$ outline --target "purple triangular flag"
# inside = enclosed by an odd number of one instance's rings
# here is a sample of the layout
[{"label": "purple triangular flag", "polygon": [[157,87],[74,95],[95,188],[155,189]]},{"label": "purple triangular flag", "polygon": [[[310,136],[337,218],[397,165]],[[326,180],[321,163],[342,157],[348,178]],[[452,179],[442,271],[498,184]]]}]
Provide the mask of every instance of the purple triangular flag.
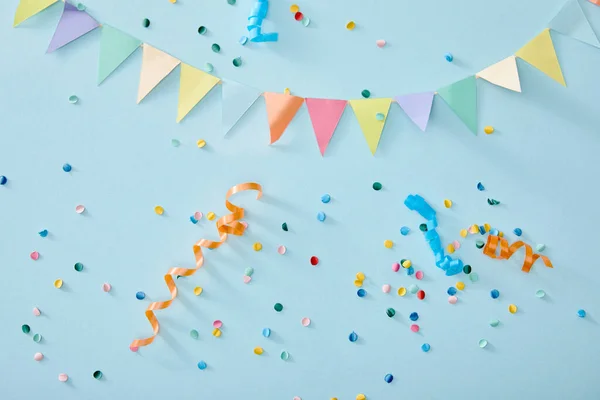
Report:
[{"label": "purple triangular flag", "polygon": [[424,93],[420,93],[394,97],[395,99],[400,106],[414,123],[424,132],[426,128],[429,120],[433,100],[434,92],[426,92]]},{"label": "purple triangular flag", "polygon": [[77,39],[87,33],[98,27],[99,23],[84,11],[80,11],[74,6],[65,1],[65,6],[62,15],[52,39],[47,50],[47,53],[52,52]]}]

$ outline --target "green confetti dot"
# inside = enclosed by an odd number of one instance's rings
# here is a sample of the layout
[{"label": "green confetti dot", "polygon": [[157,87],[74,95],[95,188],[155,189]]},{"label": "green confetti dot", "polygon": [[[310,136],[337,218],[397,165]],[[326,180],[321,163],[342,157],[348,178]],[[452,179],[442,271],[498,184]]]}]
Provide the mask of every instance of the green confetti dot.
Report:
[{"label": "green confetti dot", "polygon": [[493,206],[501,204],[500,203],[500,201],[493,199],[488,198],[487,200],[488,204]]},{"label": "green confetti dot", "polygon": [[470,274],[469,277],[472,283],[473,282],[477,282],[479,278],[477,273],[475,272],[474,272]]},{"label": "green confetti dot", "polygon": [[198,31],[198,32],[200,35],[204,35],[207,31],[207,28],[204,26],[199,26]]},{"label": "green confetti dot", "polygon": [[94,370],[93,377],[93,378],[99,380],[103,377],[103,373],[99,370],[95,371]]},{"label": "green confetti dot", "polygon": [[82,263],[78,262],[74,265],[74,269],[79,272],[81,272],[83,270],[84,266]]},{"label": "green confetti dot", "polygon": [[82,3],[77,3],[76,8],[80,11],[84,11],[86,10],[86,6]]},{"label": "green confetti dot", "polygon": [[41,342],[42,338],[42,335],[36,333],[33,337],[33,341],[37,343]]},{"label": "green confetti dot", "polygon": [[241,57],[234,58],[232,62],[235,67],[240,67],[242,65],[242,61]]},{"label": "green confetti dot", "polygon": [[143,21],[142,25],[144,26],[142,27],[148,28],[150,25],[150,20],[146,18]]},{"label": "green confetti dot", "polygon": [[483,248],[485,245],[485,243],[481,240],[477,240],[476,243],[476,247],[479,249]]},{"label": "green confetti dot", "polygon": [[386,311],[387,316],[390,318],[394,317],[396,313],[396,311],[392,308],[388,308]]},{"label": "green confetti dot", "polygon": [[27,334],[30,333],[30,329],[31,330],[29,325],[25,324],[23,326],[22,324],[22,329],[23,333]]},{"label": "green confetti dot", "polygon": [[282,351],[280,355],[280,358],[284,361],[285,361],[289,360],[290,356],[288,352],[286,351]]},{"label": "green confetti dot", "polygon": [[540,244],[536,245],[536,251],[541,252],[543,252],[544,251],[546,247],[545,244]]},{"label": "green confetti dot", "polygon": [[219,44],[215,43],[213,44],[212,44],[211,48],[213,52],[218,53],[220,52],[221,48]]},{"label": "green confetti dot", "polygon": [[230,5],[234,5],[236,4],[236,0],[227,0],[227,3]]},{"label": "green confetti dot", "polygon": [[275,311],[280,312],[283,310],[283,305],[280,303],[276,303],[274,306]]},{"label": "green confetti dot", "polygon": [[385,115],[382,113],[377,113],[376,115],[376,119],[379,121],[383,121],[385,119]]},{"label": "green confetti dot", "polygon": [[194,329],[193,328],[190,332],[190,337],[194,339],[198,339],[199,335],[198,331]]},{"label": "green confetti dot", "polygon": [[361,94],[363,98],[369,98],[371,94],[369,90],[366,89],[362,91]]},{"label": "green confetti dot", "polygon": [[428,231],[427,224],[423,223],[419,225],[419,229],[423,232],[427,232]]},{"label": "green confetti dot", "polygon": [[464,265],[463,270],[464,273],[466,274],[470,274],[472,270],[472,267],[469,265]]},{"label": "green confetti dot", "polygon": [[249,276],[249,277],[253,275],[254,271],[255,270],[251,267],[247,267],[244,272],[245,276]]},{"label": "green confetti dot", "polygon": [[500,321],[496,319],[494,319],[489,322],[489,323],[491,327],[497,327],[499,325]]},{"label": "green confetti dot", "polygon": [[77,103],[79,99],[78,100],[78,96],[74,95],[70,95],[68,99],[69,103],[74,104],[76,104]]},{"label": "green confetti dot", "polygon": [[382,184],[379,182],[374,182],[372,186],[372,188],[376,191],[378,191],[382,189]]},{"label": "green confetti dot", "polygon": [[171,145],[174,147],[179,147],[180,145],[180,141],[177,139],[172,139],[171,141]]},{"label": "green confetti dot", "polygon": [[287,232],[288,231],[288,227],[287,223],[284,222],[282,225],[282,230]]},{"label": "green confetti dot", "polygon": [[213,72],[214,68],[213,64],[209,63],[206,63],[204,68],[205,72],[209,73]]}]

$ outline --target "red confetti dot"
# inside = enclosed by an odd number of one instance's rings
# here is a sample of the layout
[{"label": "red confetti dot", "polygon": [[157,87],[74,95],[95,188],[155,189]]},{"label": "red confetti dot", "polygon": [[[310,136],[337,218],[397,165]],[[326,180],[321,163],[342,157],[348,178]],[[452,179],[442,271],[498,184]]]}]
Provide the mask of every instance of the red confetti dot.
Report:
[{"label": "red confetti dot", "polygon": [[138,347],[132,346],[129,347],[129,348],[132,352],[136,352],[138,351]]},{"label": "red confetti dot", "polygon": [[302,21],[303,17],[303,14],[299,11],[295,13],[294,17],[296,21]]},{"label": "red confetti dot", "polygon": [[416,295],[418,299],[423,300],[425,297],[425,292],[423,290],[419,290]]},{"label": "red confetti dot", "polygon": [[311,265],[316,266],[319,262],[319,261],[318,257],[314,256],[313,255],[310,259],[310,261]]}]

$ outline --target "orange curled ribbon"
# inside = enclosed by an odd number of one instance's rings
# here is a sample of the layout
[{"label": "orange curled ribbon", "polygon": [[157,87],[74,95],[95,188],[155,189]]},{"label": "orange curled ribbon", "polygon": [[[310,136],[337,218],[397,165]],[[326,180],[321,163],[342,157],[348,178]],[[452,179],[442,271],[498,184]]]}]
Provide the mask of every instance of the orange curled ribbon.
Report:
[{"label": "orange curled ribbon", "polygon": [[204,264],[204,257],[201,248],[215,249],[221,246],[226,240],[229,234],[240,236],[245,232],[245,226],[239,220],[244,217],[244,209],[229,202],[229,198],[233,195],[242,191],[250,190],[254,190],[258,191],[257,200],[262,196],[262,186],[256,183],[244,183],[231,187],[226,195],[226,199],[225,203],[226,207],[231,213],[218,219],[216,224],[220,239],[219,241],[214,241],[206,239],[201,239],[193,245],[193,250],[195,258],[196,268],[190,269],[179,267],[173,267],[169,269],[164,279],[171,295],[171,299],[164,301],[154,302],[150,304],[145,312],[146,317],[153,329],[153,335],[143,339],[134,339],[129,348],[133,350],[151,344],[159,332],[160,325],[154,313],[154,310],[160,310],[168,308],[177,296],[178,290],[175,283],[174,276],[190,276],[197,272]]},{"label": "orange curled ribbon", "polygon": [[[518,241],[509,246],[507,240],[494,235],[489,235],[485,246],[482,253],[492,258],[503,259],[509,259],[516,251],[522,247],[525,247],[525,257],[522,268],[523,272],[529,273],[533,265],[538,258],[541,258],[545,265],[550,268],[554,268],[548,257],[534,253],[531,246],[521,241]],[[496,256],[496,251],[499,243],[500,245],[500,255]]]}]

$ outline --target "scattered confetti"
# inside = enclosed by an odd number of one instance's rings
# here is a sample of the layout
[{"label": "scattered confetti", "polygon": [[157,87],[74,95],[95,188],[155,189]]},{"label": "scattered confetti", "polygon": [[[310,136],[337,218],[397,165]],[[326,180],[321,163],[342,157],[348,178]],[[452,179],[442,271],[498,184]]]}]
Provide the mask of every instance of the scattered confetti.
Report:
[{"label": "scattered confetti", "polygon": [[44,358],[43,354],[39,352],[38,352],[34,354],[34,360],[39,362],[40,361]]},{"label": "scattered confetti", "polygon": [[58,380],[61,382],[67,382],[68,380],[68,375],[64,373],[62,373],[58,375]]},{"label": "scattered confetti", "polygon": [[494,128],[491,126],[485,126],[484,128],[484,132],[487,134],[492,134],[494,132]]},{"label": "scattered confetti", "polygon": [[84,265],[82,263],[78,262],[74,264],[74,267],[75,271],[80,272],[84,269]]},{"label": "scattered confetti", "polygon": [[286,351],[282,351],[280,355],[281,360],[285,361],[289,360],[290,356],[288,352]]},{"label": "scattered confetti", "polygon": [[326,218],[326,214],[324,212],[320,211],[319,213],[318,211],[317,218],[320,222],[324,222]]},{"label": "scattered confetti", "polygon": [[460,236],[464,238],[466,238],[468,234],[467,230],[466,229],[462,229],[460,232]]},{"label": "scattered confetti", "polygon": [[545,291],[540,289],[536,291],[535,296],[539,298],[544,298],[546,294]]},{"label": "scattered confetti", "polygon": [[347,21],[346,28],[347,30],[351,30],[350,31],[355,29],[356,25],[354,21],[349,21],[348,23]]},{"label": "scattered confetti", "polygon": [[84,11],[86,10],[86,6],[82,3],[77,2],[79,3],[76,4],[76,8],[80,11]]},{"label": "scattered confetti", "polygon": [[361,94],[364,99],[365,97],[365,99],[370,97],[371,96],[371,92],[369,90],[365,89],[361,91]]},{"label": "scattered confetti", "polygon": [[37,261],[38,260],[40,256],[39,252],[35,251],[34,250],[31,254],[30,252],[30,258],[35,261]]},{"label": "scattered confetti", "polygon": [[277,250],[277,251],[280,255],[284,255],[285,254],[287,250],[285,246],[284,245],[280,245]]},{"label": "scattered confetti", "polygon": [[536,251],[541,252],[543,252],[544,251],[546,247],[545,244],[537,244],[536,247]]},{"label": "scattered confetti", "polygon": [[154,212],[158,215],[163,215],[164,213],[164,208],[161,206],[155,206],[154,208]]},{"label": "scattered confetti", "polygon": [[63,285],[63,281],[62,279],[58,279],[54,281],[54,287],[58,289],[60,289]]},{"label": "scattered confetti", "polygon": [[63,171],[68,173],[72,171],[72,166],[70,164],[66,163],[62,166]]},{"label": "scattered confetti", "polygon": [[448,244],[446,248],[446,252],[450,254],[453,254],[455,252],[455,248],[453,244],[451,243],[452,244]]},{"label": "scattered confetti", "polygon": [[479,278],[477,273],[475,272],[474,272],[469,275],[469,280],[470,278],[471,282],[477,282]]},{"label": "scattered confetti", "polygon": [[390,383],[392,382],[394,378],[392,374],[386,374],[384,378],[385,382]]},{"label": "scattered confetti", "polygon": [[255,347],[253,351],[254,353],[254,354],[258,355],[262,355],[264,352],[263,348],[261,347]]},{"label": "scattered confetti", "polygon": [[455,296],[451,296],[448,298],[448,302],[451,304],[456,304],[456,303],[458,300],[459,299]]},{"label": "scattered confetti", "polygon": [[41,334],[36,333],[33,337],[33,341],[37,343],[40,343],[42,340],[43,339]]},{"label": "scattered confetti", "polygon": [[219,329],[221,328],[223,324],[221,320],[215,320],[213,323],[213,327],[215,328],[219,328]]},{"label": "scattered confetti", "polygon": [[356,400],[366,400],[366,396],[363,394],[359,394],[356,396]]},{"label": "scattered confetti", "polygon": [[497,327],[499,325],[500,321],[496,319],[494,319],[489,322],[489,323],[491,327]]},{"label": "scattered confetti", "polygon": [[376,191],[378,191],[382,189],[382,184],[379,182],[375,182],[372,184],[372,188]]},{"label": "scattered confetti", "polygon": [[6,184],[8,181],[7,177],[2,175],[1,177],[0,175],[0,185],[6,185]]},{"label": "scattered confetti", "polygon": [[386,315],[390,318],[394,317],[396,313],[396,311],[392,308],[388,308],[386,311]]},{"label": "scattered confetti", "polygon": [[193,328],[190,332],[190,337],[193,339],[198,339],[199,335],[198,331],[194,329]]},{"label": "scattered confetti", "polygon": [[480,182],[478,182],[477,185],[477,189],[480,191],[484,191],[485,189],[484,185]]},{"label": "scattered confetti", "polygon": [[262,244],[259,242],[255,242],[253,245],[253,246],[254,251],[258,251],[257,252],[262,250]]},{"label": "scattered confetti", "polygon": [[401,264],[403,268],[410,268],[412,266],[412,262],[409,260],[404,259],[406,260],[401,260]]},{"label": "scattered confetti", "polygon": [[77,214],[81,214],[85,212],[86,209],[85,206],[81,205],[77,205],[75,209],[75,210]]},{"label": "scattered confetti", "polygon": [[363,283],[363,281],[362,280],[358,280],[358,279],[354,281],[354,285],[357,287],[362,287]]},{"label": "scattered confetti", "polygon": [[138,291],[135,296],[138,300],[142,300],[145,299],[146,296],[144,292],[140,291]]},{"label": "scattered confetti", "polygon": [[444,56],[445,60],[448,62],[452,62],[453,60],[453,55],[450,53],[446,53]]},{"label": "scattered confetti", "polygon": [[418,280],[422,280],[424,276],[424,275],[423,271],[417,271],[415,275],[416,279]]},{"label": "scattered confetti", "polygon": [[452,200],[446,199],[444,201],[444,206],[447,208],[451,208],[453,204]]},{"label": "scattered confetti", "polygon": [[415,333],[419,332],[420,328],[418,324],[413,324],[410,326],[410,330]]},{"label": "scattered confetti", "polygon": [[234,5],[236,4],[236,0],[227,0],[227,3],[230,5]]},{"label": "scattered confetti", "polygon": [[287,223],[284,222],[282,225],[282,230],[287,232],[289,229]]},{"label": "scattered confetti", "polygon": [[485,242],[482,240],[477,240],[476,242],[476,246],[478,249],[482,249],[485,245]]},{"label": "scattered confetti", "polygon": [[283,310],[283,305],[280,303],[276,303],[274,306],[275,311],[280,312]]},{"label": "scattered confetti", "polygon": [[389,293],[391,290],[391,286],[388,284],[384,284],[382,287],[382,292],[385,293]]},{"label": "scattered confetti", "polygon": [[376,40],[376,43],[377,47],[382,48],[386,45],[386,41],[382,39],[378,39],[380,40]]},{"label": "scattered confetti", "polygon": [[508,308],[508,309],[511,314],[515,314],[516,313],[518,309],[516,305],[512,304],[510,304]]},{"label": "scattered confetti", "polygon": [[385,240],[384,242],[384,246],[389,249],[393,247],[393,241],[389,240]]},{"label": "scattered confetti", "polygon": [[[310,260],[310,264],[313,266],[314,266],[318,265],[319,261],[319,258],[315,256],[311,256]],[[359,280],[365,280],[363,279],[365,278],[361,279]],[[357,278],[358,280],[358,276],[357,274]]]},{"label": "scattered confetti", "polygon": [[488,345],[488,341],[484,339],[480,339],[482,340],[479,340],[478,344],[480,348],[484,348]]},{"label": "scattered confetti", "polygon": [[45,230],[43,230],[37,233],[40,235],[40,237],[45,238],[47,237],[49,232],[48,231],[48,230],[43,229]]},{"label": "scattered confetti", "polygon": [[250,276],[244,276],[243,278],[243,282],[246,284],[250,283],[252,279]]},{"label": "scattered confetti", "polygon": [[587,315],[585,310],[581,309],[580,309],[577,311],[578,317],[583,318],[587,317],[585,316]]},{"label": "scattered confetti", "polygon": [[207,62],[204,66],[204,71],[208,73],[212,73],[214,71],[214,67],[212,63]]},{"label": "scattered confetti", "polygon": [[383,121],[385,119],[385,115],[382,113],[376,113],[376,119],[379,121]]},{"label": "scattered confetti", "polygon": [[92,375],[94,379],[100,380],[103,376],[103,373],[101,371],[97,370],[98,371],[94,371]]},{"label": "scattered confetti", "polygon": [[212,334],[213,336],[218,338],[219,337],[222,335],[222,331],[218,328],[214,328],[212,332]]},{"label": "scattered confetti", "polygon": [[496,289],[494,289],[490,291],[490,295],[493,299],[497,299],[500,295],[500,292]]},{"label": "scattered confetti", "polygon": [[198,33],[201,35],[203,35],[207,32],[207,28],[204,26],[200,26],[198,29]]},{"label": "scattered confetti", "polygon": [[358,336],[354,331],[350,333],[348,338],[350,342],[356,342],[358,340]]},{"label": "scattered confetti", "polygon": [[449,287],[447,290],[447,294],[451,296],[455,295],[457,293],[457,289],[453,287]]},{"label": "scattered confetti", "polygon": [[29,325],[25,324],[23,325],[22,326],[22,332],[26,334],[30,333],[31,330]]},{"label": "scattered confetti", "polygon": [[419,318],[419,316],[417,312],[413,312],[409,315],[409,319],[412,321],[417,321]]},{"label": "scattered confetti", "polygon": [[422,351],[425,352],[429,352],[429,351],[431,348],[430,344],[426,343],[424,343],[421,347]]},{"label": "scattered confetti", "polygon": [[190,218],[190,220],[193,224],[197,224],[198,222],[198,221],[193,215],[191,216],[190,216],[189,220]]},{"label": "scattered confetti", "polygon": [[239,40],[238,39],[239,44],[243,45],[242,46],[247,44],[248,40],[248,37],[246,36],[241,36]]},{"label": "scattered confetti", "polygon": [[215,43],[213,44],[212,44],[211,48],[213,52],[218,53],[220,52],[221,48],[219,44]]},{"label": "scattered confetti", "polygon": [[302,20],[304,16],[302,12],[299,11],[294,14],[294,19],[297,21],[302,21]]},{"label": "scattered confetti", "polygon": [[193,291],[194,295],[199,296],[203,293],[203,288],[199,286],[198,286],[193,289]]},{"label": "scattered confetti", "polygon": [[455,285],[457,289],[461,291],[464,290],[465,286],[465,284],[461,281],[460,281],[455,284],[457,285]]},{"label": "scattered confetti", "polygon": [[207,367],[207,363],[204,361],[199,361],[197,365],[198,369],[203,370],[205,370]]},{"label": "scattered confetti", "polygon": [[404,227],[401,227],[400,231],[401,235],[405,236],[409,234],[410,230],[410,228],[406,226],[402,226]]},{"label": "scattered confetti", "polygon": [[421,300],[423,300],[426,296],[426,295],[425,291],[421,290],[418,290],[416,294],[418,299]]},{"label": "scattered confetti", "polygon": [[400,268],[400,264],[396,262],[392,264],[392,271],[394,272],[398,272]]},{"label": "scattered confetti", "polygon": [[331,196],[329,194],[325,194],[321,196],[321,201],[326,204],[330,202],[331,200]]},{"label": "scattered confetti", "polygon": [[174,147],[179,147],[180,145],[180,141],[177,139],[171,139],[171,145]]},{"label": "scattered confetti", "polygon": [[232,64],[236,67],[240,67],[242,64],[242,59],[241,57],[237,57],[232,60]]},{"label": "scattered confetti", "polygon": [[515,228],[513,231],[513,232],[515,235],[520,237],[522,234],[522,229],[518,228]]},{"label": "scattered confetti", "polygon": [[271,329],[269,328],[263,328],[262,333],[262,334],[265,338],[269,338],[271,334]]},{"label": "scattered confetti", "polygon": [[102,286],[102,290],[105,292],[110,292],[112,287],[109,283],[104,283]]},{"label": "scattered confetti", "polygon": [[418,292],[419,288],[417,285],[413,284],[412,284],[408,287],[408,291],[413,294],[416,294]]},{"label": "scattered confetti", "polygon": [[488,198],[487,200],[488,204],[493,206],[501,204],[500,203],[500,201],[493,199]]},{"label": "scattered confetti", "polygon": [[39,316],[41,315],[41,311],[38,309],[40,308],[34,307],[32,311],[33,315],[35,316]]},{"label": "scattered confetti", "polygon": [[397,290],[397,294],[402,297],[406,295],[406,288],[402,287],[401,287]]},{"label": "scattered confetti", "polygon": [[143,21],[142,25],[144,26],[142,27],[148,28],[150,25],[150,20],[146,18]]},{"label": "scattered confetti", "polygon": [[68,101],[70,104],[77,104],[79,100],[78,96],[74,95],[70,95],[72,96],[69,96]]},{"label": "scattered confetti", "polygon": [[412,266],[406,269],[406,271],[407,275],[410,276],[414,274],[414,269]]},{"label": "scattered confetti", "polygon": [[367,293],[366,290],[365,290],[361,288],[362,289],[357,290],[357,296],[361,298],[366,296]]},{"label": "scattered confetti", "polygon": [[311,323],[311,322],[310,318],[306,317],[305,317],[301,319],[301,323],[304,327],[308,327]]}]

